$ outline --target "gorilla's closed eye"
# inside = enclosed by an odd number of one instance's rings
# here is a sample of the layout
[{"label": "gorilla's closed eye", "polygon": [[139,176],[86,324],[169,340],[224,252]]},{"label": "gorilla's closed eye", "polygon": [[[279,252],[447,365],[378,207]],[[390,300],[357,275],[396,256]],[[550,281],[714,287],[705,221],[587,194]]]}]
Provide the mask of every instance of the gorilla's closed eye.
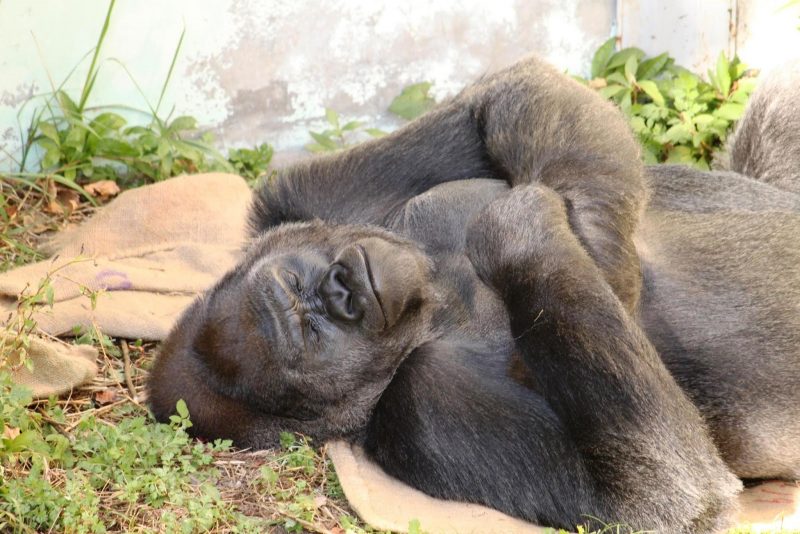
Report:
[{"label": "gorilla's closed eye", "polygon": [[295,273],[290,271],[284,270],[283,273],[284,279],[296,293],[299,296],[302,292],[303,288],[299,277]]}]

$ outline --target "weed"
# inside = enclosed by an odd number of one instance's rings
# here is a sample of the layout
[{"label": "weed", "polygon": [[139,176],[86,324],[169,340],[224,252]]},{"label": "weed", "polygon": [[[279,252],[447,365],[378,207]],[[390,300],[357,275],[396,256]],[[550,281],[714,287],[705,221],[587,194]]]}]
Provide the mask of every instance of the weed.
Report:
[{"label": "weed", "polygon": [[270,164],[273,154],[273,147],[263,142],[262,144],[252,149],[242,148],[229,150],[228,155],[228,160],[236,174],[245,178],[251,183],[268,174]]},{"label": "weed", "polygon": [[[365,139],[364,133],[373,138],[383,137],[388,132],[375,128],[365,128],[363,122],[357,121],[349,121],[342,125],[339,114],[331,108],[326,108],[326,120],[330,128],[320,132],[308,131],[314,142],[306,145],[306,149],[312,153],[329,152],[336,152],[350,147]],[[405,87],[399,96],[395,97],[389,107],[389,111],[406,120],[412,120],[428,111],[435,103],[434,99],[428,95],[431,84],[427,82],[422,82]]]},{"label": "weed", "polygon": [[342,125],[340,121],[340,115],[334,110],[326,107],[326,120],[331,127],[321,132],[308,132],[315,142],[305,146],[307,150],[314,153],[325,152],[335,152],[349,147],[355,144],[354,139],[358,137],[360,133],[365,133],[374,138],[380,137],[387,134],[383,131],[375,128],[364,128],[364,123],[353,120]]},{"label": "weed", "polygon": [[435,100],[429,95],[429,91],[432,85],[430,82],[422,82],[405,87],[399,95],[390,104],[389,111],[406,120],[412,120],[420,116],[432,108],[435,104]]},{"label": "weed", "polygon": [[747,99],[755,87],[755,79],[738,59],[729,60],[722,52],[714,69],[708,72],[708,82],[676,64],[666,53],[647,59],[643,51],[633,47],[614,52],[615,37],[605,42],[594,55],[591,67],[591,81],[582,80],[606,98],[617,104],[626,115],[633,130],[642,144],[644,161],[648,163],[687,163],[702,169],[708,169],[715,151],[721,147],[734,122],[742,116]]}]

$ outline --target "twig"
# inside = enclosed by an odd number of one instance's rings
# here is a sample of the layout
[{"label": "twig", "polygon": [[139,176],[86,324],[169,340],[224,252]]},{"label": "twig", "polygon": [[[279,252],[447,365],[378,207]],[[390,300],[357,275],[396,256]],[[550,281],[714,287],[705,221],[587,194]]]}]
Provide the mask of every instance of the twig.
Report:
[{"label": "twig", "polygon": [[120,345],[122,351],[124,366],[124,375],[126,384],[133,401],[138,404],[137,395],[134,384],[133,385],[131,362],[128,345],[126,341],[122,340]]}]

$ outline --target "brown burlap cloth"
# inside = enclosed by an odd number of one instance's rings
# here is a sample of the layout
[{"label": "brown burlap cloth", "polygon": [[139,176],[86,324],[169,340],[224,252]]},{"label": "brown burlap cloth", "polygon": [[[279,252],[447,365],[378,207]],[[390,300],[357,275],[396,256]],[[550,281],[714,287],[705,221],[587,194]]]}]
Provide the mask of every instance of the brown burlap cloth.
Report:
[{"label": "brown burlap cloth", "polygon": [[[236,262],[246,237],[245,220],[251,192],[240,177],[220,173],[181,177],[123,193],[84,224],[60,233],[51,245],[55,258],[0,274],[0,303],[3,320],[14,306],[17,294],[37,285],[49,272],[54,290],[54,306],[34,314],[40,328],[50,335],[70,334],[75,326],[89,327],[94,324],[106,335],[131,339],[162,340],[183,309]],[[431,532],[478,533],[546,532],[544,529],[481,506],[433,499],[390,477],[369,461],[358,447],[335,441],[327,447],[348,500],[361,517],[375,528],[406,531],[411,520],[418,520],[423,530]],[[31,387],[37,396],[63,393],[92,379],[95,373],[95,349],[70,345],[42,337],[34,339],[30,348],[35,371],[20,370],[13,378]],[[754,531],[775,531],[800,528],[800,490],[794,482],[769,482],[743,492],[740,523],[754,526]],[[99,291],[94,308],[85,293]]]}]

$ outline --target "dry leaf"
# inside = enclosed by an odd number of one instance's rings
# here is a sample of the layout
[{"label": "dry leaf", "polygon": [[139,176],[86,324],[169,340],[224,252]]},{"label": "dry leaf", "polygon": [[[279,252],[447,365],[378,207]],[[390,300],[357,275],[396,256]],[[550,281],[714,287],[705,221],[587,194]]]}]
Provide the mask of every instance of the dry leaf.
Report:
[{"label": "dry leaf", "polygon": [[80,198],[77,192],[71,189],[66,189],[58,188],[54,197],[50,200],[45,208],[45,211],[52,214],[68,214],[75,210],[78,207]]},{"label": "dry leaf", "polygon": [[20,435],[20,431],[17,427],[6,426],[2,434],[3,438],[11,440],[15,438]]},{"label": "dry leaf", "polygon": [[4,208],[6,215],[8,219],[13,219],[17,214],[18,210],[17,206],[13,205],[6,205]]},{"label": "dry leaf", "polygon": [[111,389],[100,391],[95,394],[94,397],[95,402],[101,405],[109,404],[117,400],[118,397],[116,391]]},{"label": "dry leaf", "polygon": [[607,82],[605,78],[597,78],[593,79],[588,82],[588,86],[594,89],[599,89],[603,88],[607,86]]},{"label": "dry leaf", "polygon": [[93,196],[98,197],[98,196],[102,199],[106,199],[115,196],[120,193],[120,189],[116,182],[109,180],[102,180],[87,184],[84,188],[87,192]]},{"label": "dry leaf", "polygon": [[346,532],[345,530],[338,526],[334,526],[331,530],[331,533],[334,534],[345,534]]}]

